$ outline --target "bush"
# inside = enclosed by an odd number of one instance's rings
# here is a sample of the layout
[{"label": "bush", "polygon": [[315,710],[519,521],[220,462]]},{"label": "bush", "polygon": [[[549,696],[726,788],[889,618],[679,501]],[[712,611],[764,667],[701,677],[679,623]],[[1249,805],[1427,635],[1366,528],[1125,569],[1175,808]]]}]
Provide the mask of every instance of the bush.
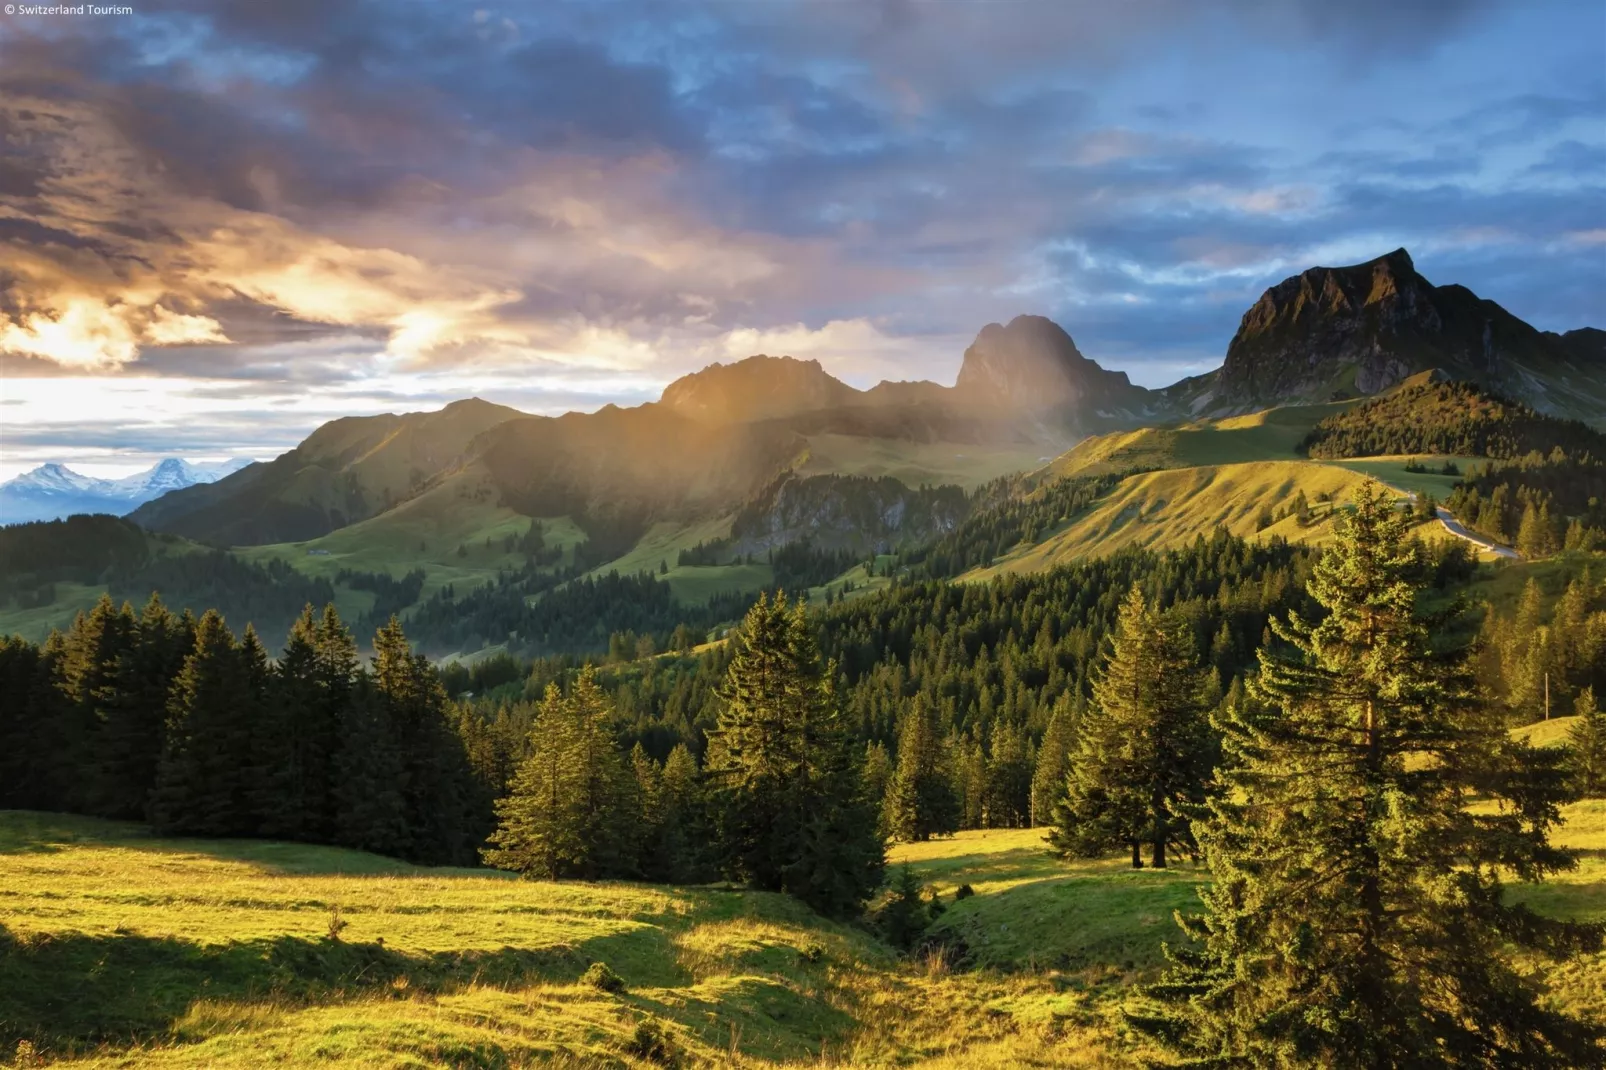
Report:
[{"label": "bush", "polygon": [[821,962],[825,956],[825,949],[822,945],[815,943],[810,943],[798,950],[800,960],[805,963],[814,964]]},{"label": "bush", "polygon": [[962,885],[956,890],[955,897],[955,902],[960,901],[971,897],[975,895],[974,889],[967,883]]},{"label": "bush", "polygon": [[918,882],[906,864],[901,870],[890,899],[878,911],[875,919],[876,925],[884,939],[894,946],[904,950],[914,947],[930,923],[931,913]]},{"label": "bush", "polygon": [[631,1036],[622,1046],[625,1054],[669,1067],[679,1066],[681,1059],[681,1052],[678,1046],[657,1020],[648,1018],[638,1022]]},{"label": "bush", "polygon": [[617,994],[622,993],[626,990],[626,985],[623,979],[604,962],[599,961],[591,964],[581,978],[582,982],[605,992]]}]

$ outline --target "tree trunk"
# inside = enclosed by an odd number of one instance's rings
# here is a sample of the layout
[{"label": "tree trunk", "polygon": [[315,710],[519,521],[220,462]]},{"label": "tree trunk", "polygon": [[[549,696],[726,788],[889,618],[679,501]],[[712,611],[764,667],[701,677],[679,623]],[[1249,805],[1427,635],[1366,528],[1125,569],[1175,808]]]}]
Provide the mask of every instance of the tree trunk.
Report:
[{"label": "tree trunk", "polygon": [[1133,869],[1140,869],[1144,867],[1140,852],[1141,846],[1139,841],[1134,840],[1131,844],[1131,864]]}]

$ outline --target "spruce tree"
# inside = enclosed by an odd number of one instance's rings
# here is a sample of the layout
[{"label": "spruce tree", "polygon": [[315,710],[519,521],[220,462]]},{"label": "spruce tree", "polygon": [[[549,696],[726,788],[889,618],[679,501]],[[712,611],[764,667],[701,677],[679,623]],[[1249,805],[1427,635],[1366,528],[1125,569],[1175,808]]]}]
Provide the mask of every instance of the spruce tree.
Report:
[{"label": "spruce tree", "polygon": [[488,865],[547,880],[577,874],[587,846],[579,841],[579,827],[572,814],[577,773],[572,760],[576,747],[572,720],[557,683],[549,683],[530,731],[531,753],[514,775],[508,795],[495,804],[498,826],[481,855]]},{"label": "spruce tree", "polygon": [[988,828],[1015,828],[1029,826],[1032,769],[1024,733],[1008,720],[1001,720],[994,724],[986,769],[986,785],[984,793],[984,822]]},{"label": "spruce tree", "polygon": [[719,815],[726,872],[759,888],[789,891],[824,913],[841,915],[857,910],[879,884],[885,857],[874,810],[865,797],[858,748],[848,732],[831,675],[824,670],[800,600],[790,607],[784,594],[761,596],[744,619],[722,691],[719,727],[710,734],[710,771],[720,795]]},{"label": "spruce tree", "polygon": [[885,803],[886,829],[893,838],[906,842],[925,842],[935,835],[950,834],[958,829],[959,801],[954,792],[935,710],[922,694],[911,700],[899,734],[897,764],[889,785]]},{"label": "spruce tree", "polygon": [[1075,735],[1075,716],[1069,694],[1062,694],[1055,704],[1038,751],[1031,788],[1031,823],[1033,827],[1048,825],[1051,821],[1055,807],[1064,796],[1066,780],[1069,769],[1071,748]]},{"label": "spruce tree", "polygon": [[[1542,1003],[1535,985],[1508,960],[1512,943],[1556,955],[1601,942],[1597,929],[1547,920],[1502,899],[1501,871],[1530,880],[1571,865],[1571,857],[1546,841],[1565,790],[1552,759],[1512,740],[1479,701],[1464,647],[1455,646],[1453,615],[1424,615],[1416,601],[1428,583],[1421,549],[1381,488],[1368,483],[1313,572],[1308,591],[1327,613],[1315,623],[1293,614],[1274,630],[1286,647],[1262,650],[1262,670],[1250,688],[1260,701],[1220,717],[1225,740],[1224,785],[1196,829],[1215,882],[1202,893],[1206,912],[1183,922],[1196,945],[1168,950],[1174,965],[1131,1019],[1191,1065],[1229,1067],[1577,1067],[1602,1065],[1601,1033]],[[1497,802],[1497,814],[1469,813],[1475,794]]]},{"label": "spruce tree", "polygon": [[1202,704],[1203,677],[1197,667],[1191,639],[1182,623],[1153,611],[1135,584],[1121,605],[1101,676],[1093,683],[1093,703],[1080,732],[1067,780],[1066,797],[1057,809],[1050,841],[1062,855],[1094,856],[1119,846],[1130,847],[1134,867],[1141,865],[1140,846],[1149,846],[1152,866],[1165,867],[1169,846],[1193,846],[1187,810],[1201,801],[1215,755]]},{"label": "spruce tree", "polygon": [[1573,713],[1579,719],[1571,728],[1568,738],[1569,752],[1568,763],[1576,793],[1586,797],[1598,797],[1606,794],[1606,712],[1597,707],[1592,687],[1585,687],[1575,699]]},{"label": "spruce tree", "polygon": [[132,642],[120,657],[107,701],[101,705],[102,721],[97,741],[97,812],[113,818],[136,819],[146,817],[162,751],[168,693],[194,643],[193,619],[173,615],[154,592],[133,628]]},{"label": "spruce tree", "polygon": [[411,846],[404,797],[406,766],[389,704],[377,690],[369,673],[358,674],[341,708],[338,727],[339,745],[334,756],[329,830],[332,841],[342,845],[388,855],[403,856]]},{"label": "spruce tree", "polygon": [[713,833],[710,824],[697,760],[684,743],[677,745],[665,761],[660,780],[660,850],[666,861],[667,880],[677,882],[706,880],[711,876],[709,846]]},{"label": "spruce tree", "polygon": [[413,653],[398,619],[394,616],[374,636],[373,677],[375,691],[386,708],[403,769],[402,786],[408,843],[403,855],[413,861],[431,865],[467,863],[473,859],[474,849],[468,803],[472,793],[472,777],[461,737],[453,729],[448,699],[437,674],[424,655]]},{"label": "spruce tree", "polygon": [[[81,812],[107,813],[100,804],[106,794],[101,777],[107,757],[101,735],[109,716],[115,718],[120,676],[134,647],[136,624],[130,605],[117,606],[104,593],[90,612],[78,614],[66,635],[61,658],[57,661],[58,685],[66,700],[63,720],[58,729],[60,744],[48,758],[59,766],[59,778],[65,790],[61,808]],[[127,741],[120,729],[114,729],[119,744]]]},{"label": "spruce tree", "polygon": [[211,835],[242,835],[253,831],[253,798],[250,769],[253,763],[251,714],[260,700],[252,692],[255,669],[220,615],[209,610],[197,624],[194,648],[175,681],[168,703],[164,745],[150,807],[153,823],[162,831]]}]

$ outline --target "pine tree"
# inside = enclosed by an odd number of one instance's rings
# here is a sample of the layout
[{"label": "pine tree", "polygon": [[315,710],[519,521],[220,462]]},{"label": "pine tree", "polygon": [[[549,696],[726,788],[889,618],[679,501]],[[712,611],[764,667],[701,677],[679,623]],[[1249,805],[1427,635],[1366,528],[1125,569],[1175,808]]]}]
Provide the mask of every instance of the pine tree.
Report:
[{"label": "pine tree", "polygon": [[253,831],[253,795],[249,770],[253,763],[251,716],[261,697],[253,693],[255,667],[218,613],[209,610],[197,624],[194,649],[185,661],[169,697],[164,745],[151,802],[153,824],[163,831],[207,835],[241,835]]},{"label": "pine tree", "polygon": [[294,623],[270,681],[268,700],[257,745],[265,767],[260,805],[266,835],[317,841],[332,837],[334,820],[334,762],[339,751],[343,712],[348,705],[357,670],[356,643],[330,603],[318,619],[309,604]]},{"label": "pine tree", "polygon": [[1550,551],[1550,534],[1545,517],[1530,499],[1523,511],[1517,534],[1517,550],[1526,558],[1532,559],[1547,556]]},{"label": "pine tree", "polygon": [[433,865],[466,863],[474,857],[473,821],[467,811],[473,781],[461,737],[453,730],[447,697],[436,672],[423,655],[413,653],[398,619],[393,615],[374,637],[373,682],[378,697],[385,706],[403,768],[402,785],[408,844],[402,855],[410,860]]},{"label": "pine tree", "polygon": [[410,843],[404,796],[406,769],[389,705],[377,691],[369,674],[358,674],[339,713],[339,745],[333,761],[330,833],[334,843],[387,855],[405,855]]},{"label": "pine tree", "polygon": [[[80,812],[108,813],[101,805],[106,791],[101,779],[106,760],[101,734],[108,717],[116,717],[119,678],[134,647],[136,625],[130,605],[117,606],[104,593],[88,614],[79,613],[65,637],[61,658],[57,662],[59,687],[66,700],[64,718],[58,730],[61,744],[51,756],[60,767],[60,781],[65,789],[62,808]],[[114,729],[120,743],[124,734]]]},{"label": "pine tree", "polygon": [[727,872],[760,888],[788,891],[826,914],[844,914],[857,909],[879,884],[885,857],[874,810],[865,797],[859,753],[846,728],[831,674],[824,670],[800,600],[792,607],[780,593],[761,597],[744,618],[722,692],[718,729],[710,734],[710,770],[720,794],[721,837]]},{"label": "pine tree", "polygon": [[887,807],[890,789],[894,774],[894,768],[886,746],[878,741],[871,741],[866,746],[864,761],[864,780],[866,797],[882,814],[881,828],[884,834],[890,834],[887,815]]},{"label": "pine tree", "polygon": [[120,657],[107,701],[102,706],[102,721],[97,741],[97,812],[113,818],[138,819],[146,815],[161,755],[168,693],[194,643],[193,618],[172,615],[154,592],[133,629],[131,646]]},{"label": "pine tree", "polygon": [[1606,712],[1597,708],[1593,688],[1585,687],[1575,699],[1573,713],[1579,718],[1569,732],[1569,767],[1577,793],[1586,797],[1599,797],[1606,794]]},{"label": "pine tree", "polygon": [[660,782],[660,851],[665,859],[666,879],[677,882],[706,880],[711,877],[709,844],[714,833],[709,821],[697,760],[685,744],[678,744],[665,761]]},{"label": "pine tree", "polygon": [[1033,772],[1024,735],[1011,721],[1002,720],[994,725],[986,769],[986,785],[984,795],[984,822],[988,828],[1016,828],[1029,826],[1032,776]]},{"label": "pine tree", "polygon": [[499,826],[489,841],[493,846],[481,851],[486,864],[536,877],[552,879],[576,873],[586,846],[578,841],[578,826],[571,815],[576,771],[572,765],[575,744],[572,719],[556,683],[550,683],[530,731],[531,753],[515,773],[509,795],[496,803]]},{"label": "pine tree", "polygon": [[[1312,574],[1308,591],[1328,613],[1318,624],[1293,615],[1274,630],[1290,651],[1262,650],[1262,671],[1251,688],[1263,703],[1220,718],[1225,738],[1224,788],[1196,829],[1215,882],[1202,893],[1206,913],[1183,922],[1195,946],[1168,950],[1174,966],[1148,994],[1158,1004],[1131,1019],[1193,1065],[1229,1067],[1582,1067],[1602,1064],[1601,1034],[1540,1003],[1534,985],[1506,958],[1513,943],[1556,954],[1601,942],[1598,930],[1544,919],[1501,899],[1501,870],[1532,880],[1572,863],[1546,839],[1565,789],[1551,759],[1511,740],[1479,703],[1464,649],[1451,645],[1453,617],[1422,615],[1416,598],[1428,583],[1419,545],[1407,540],[1408,525],[1376,485],[1366,485]],[[1476,792],[1504,804],[1499,816],[1475,817],[1466,807]]]},{"label": "pine tree", "polygon": [[620,876],[635,870],[633,821],[639,816],[639,798],[614,741],[610,723],[612,711],[588,666],[576,681],[569,696],[563,696],[554,683],[549,685],[530,732],[531,753],[515,775],[508,795],[496,803],[498,826],[482,856],[487,864],[541,878]]},{"label": "pine tree", "polygon": [[1050,824],[1055,807],[1064,796],[1066,780],[1069,769],[1071,748],[1075,735],[1075,715],[1069,694],[1064,694],[1056,702],[1037,754],[1031,789],[1031,824],[1035,827]]},{"label": "pine tree", "polygon": [[1140,865],[1139,845],[1148,844],[1153,867],[1165,867],[1169,846],[1193,846],[1186,810],[1201,801],[1214,756],[1200,696],[1204,680],[1197,667],[1191,640],[1182,623],[1154,612],[1135,585],[1122,603],[1102,673],[1093,686],[1094,698],[1072,758],[1065,799],[1056,812],[1051,842],[1062,854],[1090,856],[1124,845],[1131,849],[1134,867]]},{"label": "pine tree", "polygon": [[897,764],[888,788],[885,805],[887,831],[893,838],[907,842],[925,842],[933,836],[951,833],[958,829],[959,801],[954,793],[935,711],[922,695],[916,695],[911,702],[899,734]]}]

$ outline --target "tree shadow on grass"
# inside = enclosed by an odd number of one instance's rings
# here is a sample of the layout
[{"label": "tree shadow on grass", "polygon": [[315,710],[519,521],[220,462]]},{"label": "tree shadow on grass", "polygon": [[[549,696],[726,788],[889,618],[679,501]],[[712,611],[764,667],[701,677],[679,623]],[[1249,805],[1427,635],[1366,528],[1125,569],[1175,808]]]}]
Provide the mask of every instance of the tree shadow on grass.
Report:
[{"label": "tree shadow on grass", "polygon": [[[197,1000],[300,1006],[335,1003],[393,993],[399,998],[440,995],[471,986],[516,988],[538,983],[573,983],[593,961],[640,963],[653,959],[655,931],[614,934],[556,947],[404,953],[373,943],[282,936],[222,944],[202,944],[175,938],[129,934],[95,935],[80,933],[16,934],[0,925],[0,1051],[11,1051],[22,1039],[52,1057],[100,1047],[119,1047],[173,1038],[175,1026]],[[627,978],[638,983],[684,983],[686,977],[658,975]]]}]

